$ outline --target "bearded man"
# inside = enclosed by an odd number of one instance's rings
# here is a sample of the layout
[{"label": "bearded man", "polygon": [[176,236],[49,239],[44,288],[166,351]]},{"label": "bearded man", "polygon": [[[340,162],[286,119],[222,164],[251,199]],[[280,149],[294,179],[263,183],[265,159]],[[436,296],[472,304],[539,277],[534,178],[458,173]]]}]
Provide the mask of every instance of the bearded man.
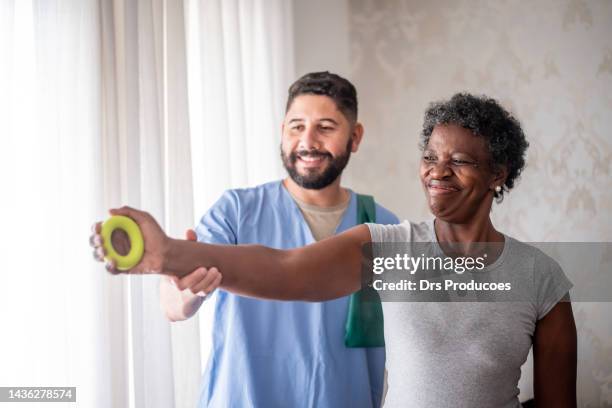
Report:
[{"label": "bearded man", "polygon": [[[199,402],[199,407],[309,407],[326,408],[349,407],[378,408],[381,404],[384,380],[385,347],[347,347],[345,340],[349,297],[316,303],[257,300],[219,290],[215,301],[212,349],[203,378]],[[358,204],[363,197],[341,186],[341,175],[352,154],[358,150],[364,131],[357,119],[357,97],[355,87],[346,79],[327,71],[304,75],[290,87],[282,129],[281,157],[289,177],[251,188],[228,190],[204,216],[195,230],[200,242],[224,244],[258,244],[281,249],[300,247],[349,229],[359,223]],[[161,283],[161,304],[168,318],[173,321],[187,319],[195,314],[210,293],[220,284],[221,276],[217,270],[200,268],[180,279],[163,276]],[[399,221],[392,213],[371,201],[376,223],[395,224]]]}]

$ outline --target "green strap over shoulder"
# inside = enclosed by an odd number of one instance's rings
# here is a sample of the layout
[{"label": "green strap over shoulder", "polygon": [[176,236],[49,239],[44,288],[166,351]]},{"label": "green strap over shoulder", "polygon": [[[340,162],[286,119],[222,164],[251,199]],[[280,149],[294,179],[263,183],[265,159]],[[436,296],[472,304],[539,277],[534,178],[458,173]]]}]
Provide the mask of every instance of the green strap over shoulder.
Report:
[{"label": "green strap over shoulder", "polygon": [[[382,306],[378,292],[369,286],[356,292],[350,296],[345,332],[345,346],[350,348],[373,347],[382,347],[385,345],[384,338],[384,326]],[[375,202],[372,196],[357,194],[357,223],[362,224],[367,222],[372,223],[376,223],[376,207]]]}]

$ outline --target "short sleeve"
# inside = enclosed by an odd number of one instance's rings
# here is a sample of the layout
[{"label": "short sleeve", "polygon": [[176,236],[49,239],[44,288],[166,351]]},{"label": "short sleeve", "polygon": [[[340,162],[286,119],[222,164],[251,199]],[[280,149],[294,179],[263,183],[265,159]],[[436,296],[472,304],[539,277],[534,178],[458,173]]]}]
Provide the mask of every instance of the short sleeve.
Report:
[{"label": "short sleeve", "polygon": [[573,285],[571,281],[566,276],[561,267],[555,260],[544,254],[540,254],[536,259],[534,274],[536,293],[536,302],[537,320],[542,319],[569,291]]},{"label": "short sleeve", "polygon": [[373,243],[410,242],[410,225],[406,220],[404,223],[393,225],[386,225],[370,223],[366,223],[370,231],[371,237]]},{"label": "short sleeve", "polygon": [[219,244],[237,244],[237,229],[239,213],[239,209],[237,197],[234,191],[228,189],[219,199],[206,213],[201,219],[195,229],[199,242]]}]

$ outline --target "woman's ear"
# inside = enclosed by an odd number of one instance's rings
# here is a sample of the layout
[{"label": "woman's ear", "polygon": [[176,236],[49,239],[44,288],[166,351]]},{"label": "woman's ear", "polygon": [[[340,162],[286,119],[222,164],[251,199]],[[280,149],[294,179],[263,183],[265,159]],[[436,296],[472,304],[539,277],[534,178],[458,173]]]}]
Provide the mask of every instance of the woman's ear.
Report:
[{"label": "woman's ear", "polygon": [[490,189],[495,191],[496,187],[503,187],[504,184],[508,175],[508,170],[506,165],[496,165],[493,169],[493,175],[494,177],[490,185]]},{"label": "woman's ear", "polygon": [[358,149],[363,137],[364,131],[363,125],[359,122],[356,122],[353,128],[351,135],[352,139],[351,152],[354,153],[358,151]]}]

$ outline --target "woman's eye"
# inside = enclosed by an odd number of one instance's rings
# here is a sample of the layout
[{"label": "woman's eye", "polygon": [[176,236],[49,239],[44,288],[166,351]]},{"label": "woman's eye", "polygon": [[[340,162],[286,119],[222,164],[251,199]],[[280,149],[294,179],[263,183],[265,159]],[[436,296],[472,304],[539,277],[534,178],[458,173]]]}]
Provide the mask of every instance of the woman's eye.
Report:
[{"label": "woman's eye", "polygon": [[477,164],[476,162],[469,160],[455,159],[452,161],[454,165],[461,166],[476,166]]},{"label": "woman's eye", "polygon": [[423,155],[423,160],[428,161],[426,162],[431,162],[435,161],[435,157],[426,155],[424,157]]}]

